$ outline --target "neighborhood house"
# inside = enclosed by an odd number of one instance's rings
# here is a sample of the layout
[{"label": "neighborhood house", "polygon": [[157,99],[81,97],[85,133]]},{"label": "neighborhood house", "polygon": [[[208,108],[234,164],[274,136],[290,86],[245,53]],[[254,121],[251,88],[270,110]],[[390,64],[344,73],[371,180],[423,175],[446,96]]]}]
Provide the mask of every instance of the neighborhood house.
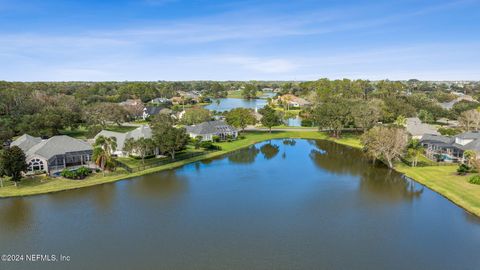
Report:
[{"label": "neighborhood house", "polygon": [[[133,138],[131,139],[137,140],[140,138],[152,138],[152,132],[150,126],[143,125],[131,131],[125,133],[109,131],[107,130],[103,130],[95,136],[95,140],[100,136],[108,137],[112,137],[116,138],[117,145],[116,150],[111,154],[121,157],[128,156],[128,152],[124,150],[125,143],[128,139]],[[158,155],[159,151],[160,150],[156,149],[153,154]]]},{"label": "neighborhood house", "polygon": [[416,117],[412,118],[407,118],[406,121],[406,129],[408,133],[412,135],[412,138],[416,139],[420,139],[423,135],[428,134],[436,135],[440,135],[440,134],[434,126],[424,123],[422,123],[420,119]]},{"label": "neighborhood house", "polygon": [[26,134],[24,134],[11,143],[11,146],[18,146],[25,153],[28,166],[27,174],[31,174],[39,172],[45,172],[49,174],[53,174],[67,168],[73,168],[83,166],[90,166],[91,164],[93,152],[92,146],[86,142],[64,135],[52,137],[46,140]]},{"label": "neighborhood house", "polygon": [[448,162],[458,162],[462,163],[465,161],[464,156],[464,152],[468,150],[474,151],[477,155],[477,157],[480,157],[480,132],[476,131],[472,131],[456,135],[457,136],[452,137],[430,134],[425,134],[420,140],[421,144],[425,147],[426,151],[426,156],[432,160]]},{"label": "neighborhood house", "polygon": [[239,132],[235,128],[227,124],[223,120],[212,121],[204,122],[199,124],[186,127],[187,132],[191,138],[196,138],[201,135],[203,141],[213,141],[216,136],[221,140],[225,140],[229,137],[233,138],[237,138]]}]

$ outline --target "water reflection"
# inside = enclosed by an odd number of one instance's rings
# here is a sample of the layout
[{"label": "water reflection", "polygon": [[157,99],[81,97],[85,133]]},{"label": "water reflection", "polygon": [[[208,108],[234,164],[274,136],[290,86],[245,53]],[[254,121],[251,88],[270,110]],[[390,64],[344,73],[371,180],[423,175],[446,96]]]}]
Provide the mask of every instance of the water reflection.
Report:
[{"label": "water reflection", "polygon": [[133,187],[136,193],[143,196],[152,196],[158,198],[168,198],[177,196],[184,193],[188,187],[188,179],[184,176],[178,175],[175,170],[169,170],[158,173],[144,176],[139,179],[134,181],[134,185]]},{"label": "water reflection", "polygon": [[228,160],[233,163],[242,164],[249,164],[254,162],[256,157],[260,151],[255,145],[252,145],[247,148],[236,151],[228,155]]},{"label": "water reflection", "polygon": [[365,170],[360,180],[359,187],[359,191],[367,198],[371,199],[373,198],[391,202],[402,201],[406,200],[410,201],[421,196],[424,191],[424,187],[414,181],[403,176],[403,175],[391,170],[374,168],[375,167],[371,165],[365,167]]},{"label": "water reflection", "polygon": [[32,211],[31,206],[28,199],[20,198],[13,198],[9,199],[4,199],[0,200],[0,220],[1,228],[6,228],[10,230],[20,231],[30,224],[32,220]]},{"label": "water reflection", "polygon": [[270,142],[268,143],[267,143],[262,146],[261,146],[260,150],[263,155],[265,159],[269,160],[275,157],[279,152],[279,146]]},{"label": "water reflection", "polygon": [[320,168],[336,174],[340,174],[361,175],[365,169],[365,166],[368,166],[368,161],[365,157],[362,152],[356,149],[352,149],[329,141],[312,141],[310,143],[316,147],[316,149],[312,149],[310,153],[310,157],[314,164]]}]

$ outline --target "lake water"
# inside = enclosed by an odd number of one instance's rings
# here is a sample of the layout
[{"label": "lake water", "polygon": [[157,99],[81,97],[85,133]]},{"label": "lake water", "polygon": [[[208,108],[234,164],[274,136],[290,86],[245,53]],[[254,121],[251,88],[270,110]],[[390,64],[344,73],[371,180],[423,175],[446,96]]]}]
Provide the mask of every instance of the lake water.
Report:
[{"label": "lake water", "polygon": [[[207,109],[221,112],[226,111],[228,111],[232,109],[241,107],[242,108],[255,109],[255,108],[259,109],[264,107],[267,103],[267,99],[253,99],[247,100],[249,99],[229,98],[222,98],[218,99],[212,99],[212,103],[204,107]],[[217,101],[221,101],[218,104]]]},{"label": "lake water", "polygon": [[480,221],[441,196],[414,182],[405,179],[399,174],[367,162],[360,151],[325,141],[289,140],[272,140],[218,158],[190,164],[178,169],[104,185],[72,191],[22,198],[0,200],[0,254],[62,254],[71,256],[71,263],[0,263],[0,269],[291,269],[437,269],[480,269]]}]

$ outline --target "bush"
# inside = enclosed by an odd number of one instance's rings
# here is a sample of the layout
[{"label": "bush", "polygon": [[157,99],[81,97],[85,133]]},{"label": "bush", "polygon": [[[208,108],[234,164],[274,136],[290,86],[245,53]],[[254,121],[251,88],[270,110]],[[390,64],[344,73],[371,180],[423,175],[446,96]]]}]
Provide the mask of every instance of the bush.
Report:
[{"label": "bush", "polygon": [[462,132],[461,131],[461,130],[454,128],[448,128],[440,127],[438,130],[438,131],[441,135],[448,136],[454,136]]},{"label": "bush", "polygon": [[302,119],[301,122],[301,126],[304,127],[312,127],[314,124],[312,120],[308,119]]},{"label": "bush", "polygon": [[64,169],[60,174],[62,177],[70,179],[83,179],[93,172],[92,171],[90,168],[85,167],[81,167],[76,170],[72,170]]},{"label": "bush", "polygon": [[458,168],[457,169],[457,173],[460,175],[465,175],[470,172],[472,168],[465,164],[460,164]]},{"label": "bush", "polygon": [[200,147],[201,147],[208,150],[219,150],[222,148],[219,146],[215,145],[210,141],[203,141],[200,143]]},{"label": "bush", "polygon": [[480,185],[480,175],[475,175],[471,177],[470,177],[468,181],[469,183],[473,184]]}]

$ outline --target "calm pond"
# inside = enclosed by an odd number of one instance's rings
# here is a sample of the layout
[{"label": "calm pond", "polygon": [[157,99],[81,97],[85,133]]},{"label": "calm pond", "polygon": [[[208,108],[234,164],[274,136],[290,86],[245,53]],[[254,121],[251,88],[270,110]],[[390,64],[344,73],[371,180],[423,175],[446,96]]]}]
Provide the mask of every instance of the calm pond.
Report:
[{"label": "calm pond", "polygon": [[31,197],[0,200],[0,254],[62,254],[72,256],[69,263],[0,263],[0,269],[271,269],[476,269],[480,268],[480,221],[441,196],[424,187],[380,166],[374,166],[367,162],[360,151],[326,141],[296,140],[274,140],[258,144],[216,159],[190,164],[178,169],[90,188]]},{"label": "calm pond", "polygon": [[255,109],[260,109],[264,107],[267,103],[267,99],[250,99],[230,98],[221,98],[217,99],[212,99],[212,103],[210,104],[205,106],[205,108],[210,110],[222,112],[224,111],[228,111],[232,109],[242,107],[242,108]]}]

